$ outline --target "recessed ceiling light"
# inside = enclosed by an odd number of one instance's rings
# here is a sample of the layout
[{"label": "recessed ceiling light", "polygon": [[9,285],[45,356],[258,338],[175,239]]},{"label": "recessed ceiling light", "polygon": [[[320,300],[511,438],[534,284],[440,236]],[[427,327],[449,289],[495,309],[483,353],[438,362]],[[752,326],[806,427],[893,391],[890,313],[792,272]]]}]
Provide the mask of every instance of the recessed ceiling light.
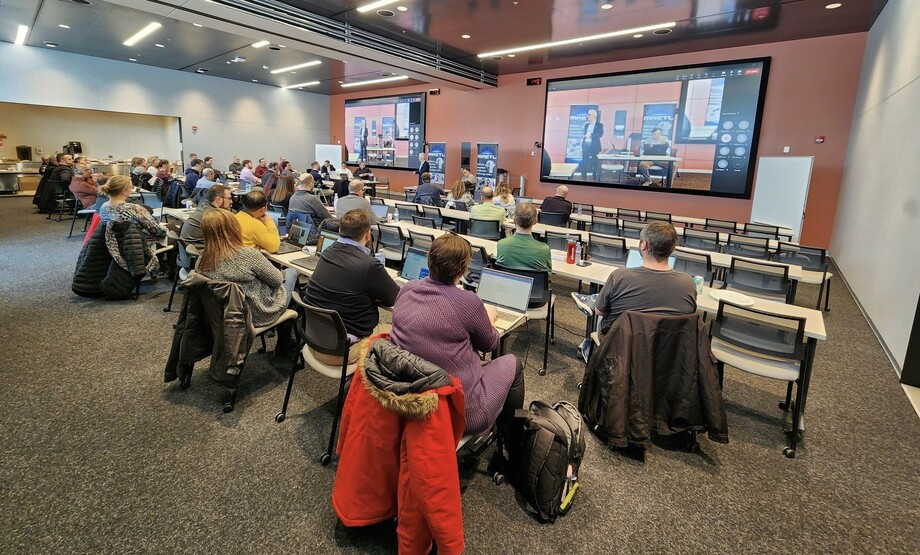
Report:
[{"label": "recessed ceiling light", "polygon": [[196,69],[196,73],[202,74],[205,73],[209,72],[210,70],[206,68],[201,67]]},{"label": "recessed ceiling light", "polygon": [[202,28],[203,26],[203,25],[198,23],[194,23],[192,24],[196,27]]},{"label": "recessed ceiling light", "polygon": [[658,28],[660,29],[655,29],[653,32],[654,35],[666,35],[671,33],[673,29],[667,28]]},{"label": "recessed ceiling light", "polygon": [[263,64],[262,69],[267,70],[269,69],[269,66],[265,65],[264,66]]},{"label": "recessed ceiling light", "polygon": [[25,25],[18,25],[17,32],[14,42],[15,45],[21,45],[25,44],[26,39],[29,29],[29,27]]},{"label": "recessed ceiling light", "polygon": [[378,16],[390,18],[391,17],[393,17],[397,14],[393,11],[388,9],[381,9],[376,12]]},{"label": "recessed ceiling light", "polygon": [[471,38],[471,35],[467,34],[462,34],[461,37],[463,39],[467,39]]},{"label": "recessed ceiling light", "polygon": [[269,45],[271,41],[264,40],[253,43],[251,46],[254,48],[261,48]]},{"label": "recessed ceiling light", "polygon": [[509,59],[510,58],[512,58],[516,57],[516,54],[515,54],[511,53],[513,54],[508,54]]},{"label": "recessed ceiling light", "polygon": [[236,56],[230,60],[230,62],[235,63],[241,63],[246,61],[246,58],[238,55]]},{"label": "recessed ceiling light", "polygon": [[344,84],[344,81],[340,81],[342,80],[338,81],[339,84]]},{"label": "recessed ceiling light", "polygon": [[408,79],[408,76],[402,75],[403,76],[398,76],[376,79],[355,82],[342,84],[341,87],[345,88],[375,84]]},{"label": "recessed ceiling light", "polygon": [[257,83],[258,83],[258,80],[256,79],[252,79],[252,82]]},{"label": "recessed ceiling light", "polygon": [[284,89],[288,89],[308,87],[314,86],[320,84],[320,81],[313,81],[304,83],[281,87]]},{"label": "recessed ceiling light", "polygon": [[278,45],[270,45],[266,48],[269,50],[274,51],[280,51],[283,47],[284,46]]},{"label": "recessed ceiling light", "polygon": [[129,58],[129,61],[132,62],[137,62],[137,59],[135,58]]},{"label": "recessed ceiling light", "polygon": [[501,56],[491,56],[490,59],[494,61],[500,61],[504,58]]},{"label": "recessed ceiling light", "polygon": [[645,35],[641,33],[638,33],[633,35],[633,38],[641,38]]},{"label": "recessed ceiling light", "polygon": [[840,8],[842,5],[842,3],[836,2],[835,3],[831,3],[826,5],[825,8],[830,10]]},{"label": "recessed ceiling light", "polygon": [[657,24],[637,28],[627,29],[583,37],[579,37],[556,41],[525,46],[478,54],[478,58],[490,58],[495,56],[528,51],[555,47],[627,35],[632,35],[641,32],[666,29],[670,32],[669,28],[676,26],[676,22],[669,22],[665,23]]},{"label": "recessed ceiling light", "polygon": [[321,61],[317,60],[313,61],[282,68],[276,69],[271,71],[272,74],[276,74],[298,69],[309,67],[321,64]]},{"label": "recessed ceiling light", "polygon": [[70,26],[65,24],[59,24],[58,26],[63,29],[70,29]]},{"label": "recessed ceiling light", "polygon": [[132,46],[144,38],[162,27],[162,24],[158,22],[151,22],[139,31],[123,42],[124,46]]},{"label": "recessed ceiling light", "polygon": [[59,45],[60,47],[59,43],[49,41],[45,41],[43,44],[47,47],[52,48],[57,48]]},{"label": "recessed ceiling light", "polygon": [[398,11],[403,12],[407,11],[408,9],[407,7],[403,6],[398,6],[397,9]]},{"label": "recessed ceiling light", "polygon": [[608,10],[612,8],[614,6],[610,3],[606,3],[599,6],[604,10]]},{"label": "recessed ceiling light", "polygon": [[392,4],[399,0],[379,0],[357,8],[357,12],[363,13],[380,8],[387,5]]},{"label": "recessed ceiling light", "polygon": [[166,47],[163,44],[157,43],[156,42],[155,47],[162,48]]},{"label": "recessed ceiling light", "polygon": [[88,0],[68,0],[72,3],[84,5],[92,5],[92,2]]}]

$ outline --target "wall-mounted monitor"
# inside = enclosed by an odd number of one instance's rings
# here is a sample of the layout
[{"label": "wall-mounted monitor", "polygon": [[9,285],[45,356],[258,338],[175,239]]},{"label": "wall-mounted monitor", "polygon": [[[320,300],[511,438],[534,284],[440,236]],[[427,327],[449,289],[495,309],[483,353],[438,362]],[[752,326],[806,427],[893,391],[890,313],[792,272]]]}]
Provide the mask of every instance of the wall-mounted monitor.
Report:
[{"label": "wall-mounted monitor", "polygon": [[543,181],[631,189],[640,189],[750,199],[770,58],[752,59],[553,80],[547,82],[543,144],[544,152],[541,175]]},{"label": "wall-mounted monitor", "polygon": [[418,154],[425,151],[425,134],[426,92],[394,96],[346,100],[345,105],[345,135],[349,153],[349,162],[354,163],[363,161],[372,167],[389,167],[409,169],[417,169],[419,165]]}]

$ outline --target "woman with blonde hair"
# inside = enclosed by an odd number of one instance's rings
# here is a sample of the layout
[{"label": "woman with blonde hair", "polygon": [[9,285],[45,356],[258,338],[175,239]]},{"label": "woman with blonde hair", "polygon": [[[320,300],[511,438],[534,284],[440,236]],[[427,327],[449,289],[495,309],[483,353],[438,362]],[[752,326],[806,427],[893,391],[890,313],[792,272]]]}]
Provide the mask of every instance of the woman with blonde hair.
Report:
[{"label": "woman with blonde hair", "polygon": [[500,179],[496,187],[493,203],[494,204],[498,205],[507,210],[515,208],[515,200],[511,193],[510,185],[507,181]]},{"label": "woman with blonde hair", "polygon": [[448,193],[445,207],[453,210],[456,206],[455,202],[464,202],[469,209],[475,202],[473,196],[468,192],[467,192],[465,183],[461,180],[457,180],[451,189]]},{"label": "woman with blonde hair", "polygon": [[101,222],[111,222],[118,223],[127,222],[137,224],[149,240],[165,237],[166,231],[156,221],[143,205],[127,201],[133,190],[131,179],[123,175],[116,175],[111,177],[99,188],[99,192],[109,197],[107,201],[103,203],[99,210],[99,214]]},{"label": "woman with blonde hair", "polygon": [[271,201],[274,204],[279,204],[283,206],[285,211],[289,210],[289,206],[290,200],[295,191],[295,186],[293,174],[287,173],[289,174],[283,174],[278,177],[276,185],[272,192]]},{"label": "woman with blonde hair", "polygon": [[[227,210],[207,210],[201,220],[204,248],[196,267],[197,271],[212,280],[231,282],[239,285],[246,297],[254,327],[261,327],[271,324],[284,312],[290,301],[293,289],[297,282],[298,272],[291,267],[283,272],[275,267],[256,249],[243,246],[241,226],[235,216]],[[288,334],[279,332],[279,344],[275,351],[284,350],[290,338]]]}]

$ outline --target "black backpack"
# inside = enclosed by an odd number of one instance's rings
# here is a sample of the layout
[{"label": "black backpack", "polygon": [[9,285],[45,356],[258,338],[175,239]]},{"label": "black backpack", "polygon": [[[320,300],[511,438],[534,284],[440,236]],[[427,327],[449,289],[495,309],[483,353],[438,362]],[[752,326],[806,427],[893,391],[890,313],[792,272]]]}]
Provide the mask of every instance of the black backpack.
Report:
[{"label": "black backpack", "polygon": [[578,473],[585,449],[585,440],[581,417],[576,408],[567,402],[559,402],[551,406],[540,401],[533,401],[527,411],[522,444],[516,461],[515,482],[520,492],[536,511],[540,519],[545,522],[554,522],[557,516],[568,512],[578,487]]}]

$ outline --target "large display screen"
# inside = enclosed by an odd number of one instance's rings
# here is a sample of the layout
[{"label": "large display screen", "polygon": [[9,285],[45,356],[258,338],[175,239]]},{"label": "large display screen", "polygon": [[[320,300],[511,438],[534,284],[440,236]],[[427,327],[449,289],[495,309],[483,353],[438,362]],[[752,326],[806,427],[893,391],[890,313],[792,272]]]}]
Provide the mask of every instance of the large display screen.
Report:
[{"label": "large display screen", "polygon": [[544,181],[743,198],[750,198],[770,58],[760,58],[635,72],[550,80],[547,84],[543,147],[544,151],[541,175]]},{"label": "large display screen", "polygon": [[346,143],[349,149],[349,162],[356,163],[364,160],[369,166],[380,166],[415,169],[419,167],[418,153],[424,152],[425,142],[425,115],[426,93],[415,93],[406,95],[361,99],[345,100],[345,127]]}]

